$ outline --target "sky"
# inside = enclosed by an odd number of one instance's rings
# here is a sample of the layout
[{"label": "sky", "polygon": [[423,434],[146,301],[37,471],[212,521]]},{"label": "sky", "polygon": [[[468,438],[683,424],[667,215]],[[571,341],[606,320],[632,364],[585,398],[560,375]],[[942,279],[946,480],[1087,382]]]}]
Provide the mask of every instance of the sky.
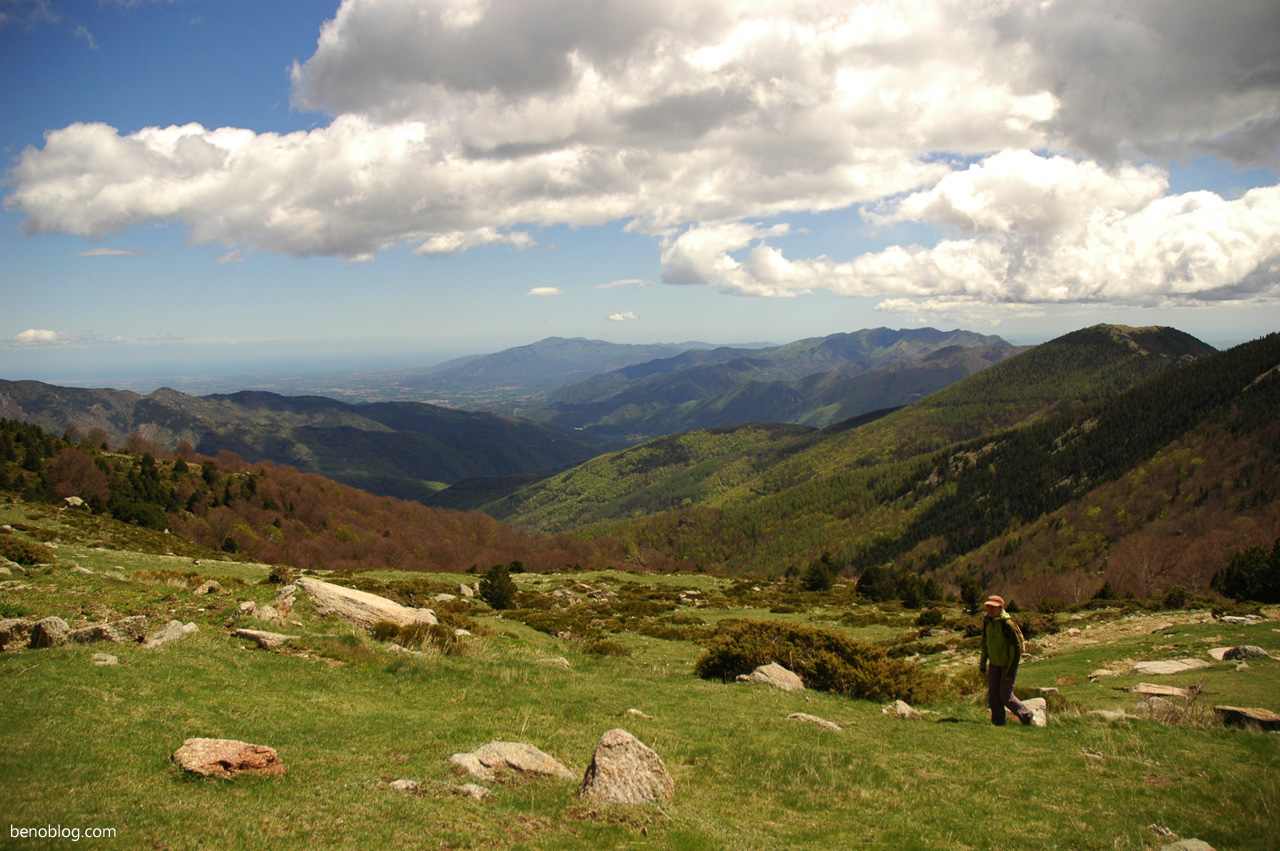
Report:
[{"label": "sky", "polygon": [[1280,4],[1272,0],[954,0],[849,2],[618,0],[0,0],[0,378],[89,383],[128,378],[420,366],[563,335],[620,342],[778,343],[871,327],[964,328],[1031,345],[1098,322],[1175,326],[1221,348],[1280,329]]}]

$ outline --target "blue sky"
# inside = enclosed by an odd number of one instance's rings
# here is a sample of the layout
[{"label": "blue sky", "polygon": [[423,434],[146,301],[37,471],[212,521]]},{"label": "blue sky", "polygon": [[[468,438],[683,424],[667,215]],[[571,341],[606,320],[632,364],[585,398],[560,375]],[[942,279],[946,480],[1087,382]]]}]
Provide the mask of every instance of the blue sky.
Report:
[{"label": "blue sky", "polygon": [[1280,327],[1280,82],[1280,3],[948,2],[788,3],[397,0],[132,0],[0,0],[0,141],[7,175],[0,189],[0,378],[87,382],[140,377],[426,365],[459,354],[492,351],[555,335],[627,342],[780,342],[873,326],[967,328],[1030,344],[1097,322],[1173,325],[1221,346]]}]

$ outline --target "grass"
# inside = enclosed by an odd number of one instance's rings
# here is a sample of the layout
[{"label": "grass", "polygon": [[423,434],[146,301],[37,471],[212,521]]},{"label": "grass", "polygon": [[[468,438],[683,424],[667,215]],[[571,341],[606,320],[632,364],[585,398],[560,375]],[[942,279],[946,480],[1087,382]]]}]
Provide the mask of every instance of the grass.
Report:
[{"label": "grass", "polygon": [[[600,655],[487,611],[477,618],[491,633],[471,640],[462,655],[398,656],[353,628],[317,617],[302,596],[283,630],[303,635],[290,652],[268,653],[233,637],[224,626],[239,599],[272,600],[265,567],[96,549],[66,536],[56,565],[0,587],[0,604],[37,616],[59,614],[73,623],[143,612],[158,626],[170,617],[197,622],[200,632],[156,650],[134,645],[78,646],[0,655],[0,809],[11,826],[115,827],[116,840],[84,840],[94,848],[220,848],[674,849],[995,848],[1155,849],[1166,843],[1151,824],[1229,849],[1271,849],[1280,817],[1280,737],[1204,723],[1103,722],[1088,709],[1137,706],[1126,690],[1142,678],[1123,676],[1089,682],[1088,672],[1129,659],[1205,656],[1209,647],[1245,643],[1280,648],[1276,620],[1250,627],[1186,622],[1152,635],[1159,616],[1132,625],[1097,614],[1086,624],[1117,633],[1095,644],[1047,643],[1019,676],[1022,687],[1059,685],[1048,729],[991,728],[983,706],[959,695],[919,723],[884,716],[878,703],[698,680],[690,673],[701,646],[625,632],[607,635],[631,655]],[[582,774],[602,733],[620,725],[660,753],[676,782],[675,800],[665,807],[593,810],[577,798],[572,781],[505,778],[482,803],[449,792],[462,779],[447,758],[495,739],[531,742]],[[887,637],[906,632],[915,613],[881,612],[863,626],[840,626],[844,603],[835,596],[806,611],[775,615],[712,576],[517,575],[521,589],[545,593],[581,582],[637,594],[636,583],[660,592],[697,588],[709,605],[676,609],[711,623],[727,617],[776,617]],[[181,774],[169,756],[191,736],[238,738],[276,748],[289,770],[284,778],[205,779]],[[1199,701],[1280,708],[1280,662],[1259,659],[1242,672],[1229,663],[1156,681],[1204,688]],[[218,579],[229,591],[214,598],[191,596],[190,581],[163,571],[184,571]],[[977,659],[965,650],[925,656],[924,664],[967,670]],[[65,847],[65,841],[14,840],[1,824],[3,848]],[[841,734],[786,719],[797,711],[838,722]],[[384,777],[420,780],[421,795],[392,792]],[[120,657],[117,667],[94,667],[89,657],[104,650]],[[569,658],[569,670],[537,662],[550,655]],[[75,562],[96,571],[89,576],[68,570]]]}]

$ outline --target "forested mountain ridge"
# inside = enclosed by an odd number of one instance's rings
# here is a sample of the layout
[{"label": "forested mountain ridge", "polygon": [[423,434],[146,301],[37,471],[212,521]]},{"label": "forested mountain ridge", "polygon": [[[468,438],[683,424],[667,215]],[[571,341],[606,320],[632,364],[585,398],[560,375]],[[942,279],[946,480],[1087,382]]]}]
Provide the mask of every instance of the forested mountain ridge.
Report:
[{"label": "forested mountain ridge", "polygon": [[[823,426],[840,418],[911,401],[1018,350],[1001,339],[959,330],[945,332],[930,328],[895,330],[880,328],[797,341],[783,346],[754,350],[726,348],[690,352],[605,373],[554,391],[548,398],[548,418],[553,423],[607,433],[637,433],[655,435],[747,422],[804,422]],[[909,362],[917,364],[917,371],[892,374],[896,387],[883,398],[868,401],[874,387],[884,391],[884,380],[846,383],[845,379],[875,370],[886,370]],[[924,360],[941,350],[982,347],[987,355],[978,361],[951,354],[951,364]]]},{"label": "forested mountain ridge", "polygon": [[145,396],[127,391],[62,388],[35,382],[0,382],[0,417],[35,423],[56,434],[71,424],[84,434],[99,428],[103,438],[117,444],[133,433],[172,451],[184,442],[202,454],[213,456],[226,449],[250,461],[268,460],[318,473],[377,494],[423,499],[444,484],[475,477],[511,475],[560,468],[589,458],[610,447],[604,440],[575,431],[494,414],[454,410],[415,402],[353,405],[322,397],[295,397],[257,391],[195,397],[164,388]]},{"label": "forested mountain ridge", "polygon": [[714,429],[664,438],[592,461],[519,489],[509,497],[482,507],[496,516],[543,529],[561,530],[583,522],[640,516],[669,509],[697,506],[716,508],[745,503],[817,480],[907,460],[1114,394],[1193,357],[1211,354],[1216,350],[1175,329],[1128,329],[1117,326],[1094,326],[1038,346],[977,373],[900,410],[835,424],[819,432],[799,428],[747,427],[746,437],[733,428]]},{"label": "forested mountain ridge", "polygon": [[[1127,590],[1145,594],[1178,581],[1199,588],[1241,548],[1271,544],[1280,532],[1280,342],[1279,334],[1172,368],[1117,395],[914,458],[818,476],[744,500],[721,500],[721,508],[693,506],[595,527],[643,546],[660,545],[669,556],[713,570],[764,572],[801,568],[824,552],[853,575],[873,567],[895,576],[924,575],[954,582],[971,575],[987,586],[997,583],[1021,588],[1026,597],[1093,593],[1104,578]],[[803,458],[803,450],[783,459],[789,464]]]},{"label": "forested mountain ridge", "polygon": [[746,377],[766,370],[756,368],[757,358],[740,358],[726,363],[692,369],[645,388],[635,386],[597,403],[558,403],[549,422],[588,429],[597,433],[634,433],[660,435],[753,422],[780,422],[822,427],[878,409],[905,406],[972,374],[1022,352],[1024,348],[1005,346],[947,347],[914,359],[852,373],[842,369],[810,374],[796,380],[765,380]]}]

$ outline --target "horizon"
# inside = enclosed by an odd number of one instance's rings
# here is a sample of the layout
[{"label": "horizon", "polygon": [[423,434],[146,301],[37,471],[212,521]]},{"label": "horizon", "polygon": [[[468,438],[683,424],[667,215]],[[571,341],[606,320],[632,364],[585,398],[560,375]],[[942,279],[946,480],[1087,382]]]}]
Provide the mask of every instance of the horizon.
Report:
[{"label": "horizon", "polygon": [[1010,0],[997,12],[947,0],[912,5],[712,2],[687,15],[677,3],[558,6],[557,27],[539,26],[546,4],[531,2],[499,12],[461,0],[342,0],[300,6],[232,0],[143,0],[58,7],[35,0],[10,0],[0,12],[0,65],[9,81],[0,113],[0,146],[6,155],[0,216],[0,377],[56,383],[426,368],[456,357],[495,352],[554,336],[630,343],[788,341],[865,328],[959,327],[1030,346],[1097,323],[1174,326],[1220,349],[1280,329],[1280,79],[1268,74],[1280,28],[1280,4],[1250,0],[1219,7],[1181,0],[1154,7]]}]

